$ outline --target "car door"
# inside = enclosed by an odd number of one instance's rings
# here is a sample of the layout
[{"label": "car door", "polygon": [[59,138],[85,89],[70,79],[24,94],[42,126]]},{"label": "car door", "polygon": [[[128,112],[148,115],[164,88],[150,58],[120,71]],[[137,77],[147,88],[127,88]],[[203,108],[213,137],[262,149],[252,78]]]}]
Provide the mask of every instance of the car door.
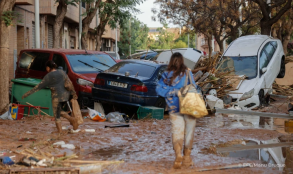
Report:
[{"label": "car door", "polygon": [[[259,63],[260,78],[263,79],[264,79],[264,85],[261,85],[265,88],[270,88],[275,79],[274,74],[274,66],[275,60],[272,61],[272,57],[273,57],[275,52],[275,48],[269,41],[263,48],[260,54]],[[263,73],[262,70],[264,70],[266,67],[266,72]]]},{"label": "car door", "polygon": [[279,67],[280,67],[278,63],[277,58],[278,55],[275,55],[276,50],[272,43],[273,42],[268,42],[264,48],[264,52],[265,50],[268,60],[269,60],[267,68],[266,82],[266,88],[270,88],[275,80],[276,76],[277,78]]}]

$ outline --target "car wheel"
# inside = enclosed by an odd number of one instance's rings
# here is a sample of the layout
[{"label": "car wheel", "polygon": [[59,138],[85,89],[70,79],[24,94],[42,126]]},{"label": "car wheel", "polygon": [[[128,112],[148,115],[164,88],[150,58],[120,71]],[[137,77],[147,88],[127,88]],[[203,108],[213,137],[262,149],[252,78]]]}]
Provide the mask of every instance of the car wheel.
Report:
[{"label": "car wheel", "polygon": [[264,105],[266,102],[265,96],[264,95],[264,91],[262,90],[260,90],[258,95],[259,97],[260,104],[259,105],[260,107]]},{"label": "car wheel", "polygon": [[164,108],[165,110],[166,106],[166,102],[164,98],[160,97],[160,99],[159,97],[155,104],[155,107]]},{"label": "car wheel", "polygon": [[286,71],[285,65],[285,61],[282,57],[281,64],[281,66],[280,71],[277,77],[278,78],[284,78],[285,74],[285,69]]}]

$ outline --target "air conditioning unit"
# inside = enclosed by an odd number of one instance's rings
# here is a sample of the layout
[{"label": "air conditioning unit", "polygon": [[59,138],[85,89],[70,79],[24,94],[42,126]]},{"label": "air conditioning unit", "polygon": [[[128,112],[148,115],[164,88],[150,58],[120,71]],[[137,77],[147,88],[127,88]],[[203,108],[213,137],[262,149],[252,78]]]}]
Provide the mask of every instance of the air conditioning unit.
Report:
[{"label": "air conditioning unit", "polygon": [[111,47],[111,40],[109,39],[107,40],[106,41],[106,47]]}]

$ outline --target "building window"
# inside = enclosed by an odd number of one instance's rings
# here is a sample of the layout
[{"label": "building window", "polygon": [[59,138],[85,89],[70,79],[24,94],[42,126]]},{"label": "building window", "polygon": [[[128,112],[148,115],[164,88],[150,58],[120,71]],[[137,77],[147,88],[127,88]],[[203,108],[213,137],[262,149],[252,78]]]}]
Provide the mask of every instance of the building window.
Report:
[{"label": "building window", "polygon": [[86,3],[84,2],[82,2],[82,7],[85,8],[86,8]]}]

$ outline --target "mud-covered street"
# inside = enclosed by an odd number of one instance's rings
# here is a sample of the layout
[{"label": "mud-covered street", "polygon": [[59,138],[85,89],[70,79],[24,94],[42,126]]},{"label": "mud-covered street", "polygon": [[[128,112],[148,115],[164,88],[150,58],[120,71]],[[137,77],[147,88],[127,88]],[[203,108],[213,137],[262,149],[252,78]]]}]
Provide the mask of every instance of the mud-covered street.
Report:
[{"label": "mud-covered street", "polygon": [[[219,147],[228,147],[239,144],[243,146],[253,141],[261,141],[280,140],[283,142],[293,142],[293,136],[284,132],[284,119],[273,119],[274,125],[270,125],[271,119],[266,119],[266,126],[258,126],[259,117],[253,116],[245,116],[244,121],[236,116],[215,114],[217,116],[209,116],[197,120],[197,124],[194,136],[195,136],[191,155],[195,165],[186,169],[176,170],[172,168],[174,158],[174,154],[171,137],[171,124],[167,117],[163,120],[131,120],[130,127],[118,128],[105,128],[105,125],[112,124],[106,122],[100,123],[85,119],[85,123],[79,127],[81,130],[88,129],[95,129],[95,132],[90,132],[66,133],[62,135],[53,134],[55,123],[48,118],[41,120],[37,117],[31,117],[13,121],[3,120],[0,121],[0,152],[8,156],[14,156],[13,161],[18,161],[24,156],[17,153],[26,149],[37,150],[48,153],[56,157],[69,156],[76,154],[79,160],[112,161],[123,161],[123,163],[102,166],[102,173],[194,173],[201,171],[203,173],[282,173],[283,168],[273,167],[247,167],[236,168],[240,165],[248,163],[257,164],[267,164],[273,162],[269,159],[265,159],[257,160],[257,151],[244,151],[245,155],[242,153],[217,153],[215,149]],[[52,144],[59,141],[75,145],[75,150],[53,146]],[[64,120],[62,122],[64,128],[70,128],[69,123]],[[32,138],[37,140],[31,141],[18,141],[25,138]],[[220,167],[226,167],[226,170],[216,170]],[[274,107],[280,105],[280,103],[274,102]],[[13,168],[26,168],[19,165]],[[273,109],[272,106],[269,108],[263,108],[263,110]],[[279,106],[279,110],[285,109]],[[274,154],[284,156],[281,149],[282,154]],[[89,173],[100,173],[93,171]]]}]

